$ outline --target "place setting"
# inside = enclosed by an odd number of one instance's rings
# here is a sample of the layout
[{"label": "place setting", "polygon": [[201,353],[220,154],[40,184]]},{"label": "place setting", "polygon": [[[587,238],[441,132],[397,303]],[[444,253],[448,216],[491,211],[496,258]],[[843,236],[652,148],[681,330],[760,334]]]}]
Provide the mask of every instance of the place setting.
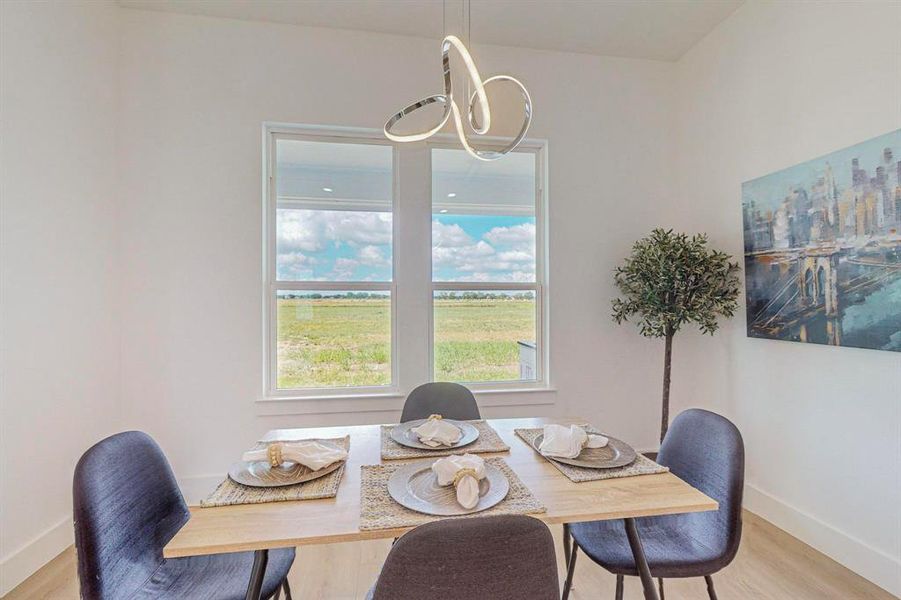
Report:
[{"label": "place setting", "polygon": [[510,449],[493,428],[483,420],[473,420],[469,421],[448,419],[439,414],[432,414],[428,418],[410,421],[398,424],[381,426],[381,459],[391,460],[443,456],[447,456],[459,453],[462,448],[469,454],[505,452]]},{"label": "place setting", "polygon": [[541,428],[523,428],[514,430],[516,434],[538,453],[573,482],[593,481],[668,472],[668,468],[659,464],[637,452],[628,443],[602,433],[589,424],[571,425],[548,424]]},{"label": "place setting", "polygon": [[540,513],[547,511],[544,507],[501,457],[486,458],[467,453],[413,462],[362,466],[360,530],[368,530],[417,526],[440,518],[473,516],[477,514],[491,515]]},{"label": "place setting", "polygon": [[226,478],[208,497],[201,501],[201,507],[210,507],[298,500],[308,500],[334,497],[344,472],[350,445],[350,438],[346,436],[342,438],[316,439],[270,442],[260,442],[242,455],[241,460],[231,465]]}]

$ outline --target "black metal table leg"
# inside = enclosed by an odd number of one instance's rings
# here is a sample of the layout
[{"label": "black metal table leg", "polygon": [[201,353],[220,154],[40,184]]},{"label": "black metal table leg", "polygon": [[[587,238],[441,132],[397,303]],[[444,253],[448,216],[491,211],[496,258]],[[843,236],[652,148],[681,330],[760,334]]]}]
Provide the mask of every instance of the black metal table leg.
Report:
[{"label": "black metal table leg", "polygon": [[250,578],[245,598],[248,600],[261,600],[261,596],[265,573],[268,561],[268,549],[254,551],[254,559]]},{"label": "black metal table leg", "polygon": [[634,519],[628,518],[624,520],[626,532],[630,546],[632,550],[635,562],[643,587],[645,600],[660,600],[651,575]]}]

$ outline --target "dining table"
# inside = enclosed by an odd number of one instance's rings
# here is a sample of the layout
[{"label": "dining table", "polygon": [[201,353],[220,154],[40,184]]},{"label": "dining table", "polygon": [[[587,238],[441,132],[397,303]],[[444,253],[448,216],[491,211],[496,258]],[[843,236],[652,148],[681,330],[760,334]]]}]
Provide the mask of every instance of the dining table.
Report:
[{"label": "dining table", "polygon": [[[361,530],[361,466],[381,464],[380,424],[271,430],[262,438],[263,442],[351,437],[346,469],[334,498],[211,507],[192,507],[189,520],[164,547],[163,556],[169,558],[246,551],[255,552],[246,596],[247,600],[259,600],[270,549],[398,537],[411,528]],[[510,451],[485,455],[502,457],[525,485],[546,508],[546,512],[530,515],[550,525],[589,521],[618,519],[623,521],[643,587],[646,600],[660,600],[642,546],[635,518],[716,510],[719,503],[670,472],[574,483],[514,433],[516,429],[541,427],[552,422],[565,425],[587,423],[583,418],[536,417],[485,420],[510,447]]]}]

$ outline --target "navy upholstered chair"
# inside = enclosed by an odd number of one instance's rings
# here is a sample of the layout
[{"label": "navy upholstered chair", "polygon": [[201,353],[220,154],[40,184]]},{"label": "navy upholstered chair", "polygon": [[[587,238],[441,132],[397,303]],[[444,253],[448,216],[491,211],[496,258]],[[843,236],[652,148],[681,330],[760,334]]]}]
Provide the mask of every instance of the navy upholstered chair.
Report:
[{"label": "navy upholstered chair", "polygon": [[401,422],[426,419],[432,414],[440,414],[446,418],[460,420],[471,420],[480,418],[480,413],[474,396],[470,390],[464,386],[456,383],[444,382],[431,382],[416,387],[408,396],[405,402],[401,418]]},{"label": "navy upholstered chair", "polygon": [[[73,489],[75,534],[81,595],[85,600],[150,599],[178,599],[241,600],[245,598],[253,561],[253,553],[248,552],[170,559],[162,558],[162,548],[189,519],[189,511],[169,465],[159,446],[146,433],[131,431],[114,435],[96,444],[81,457],[75,469]],[[261,598],[271,598],[283,588],[288,599],[290,595],[286,577],[294,559],[294,549],[271,551]]]},{"label": "navy upholstered chair", "polygon": [[367,596],[367,600],[521,600],[559,600],[559,587],[553,539],[546,525],[532,517],[508,515],[470,519],[450,519],[422,525],[404,535],[392,547],[376,583]]},{"label": "navy upholstered chair", "polygon": [[[690,409],[680,414],[673,422],[666,435],[657,458],[659,463],[669,467],[672,473],[717,501],[720,507],[715,511],[635,519],[651,574],[657,577],[662,591],[664,578],[705,577],[710,600],[717,600],[711,575],[727,566],[733,559],[739,547],[741,534],[741,516],[744,473],[744,450],[742,438],[737,428],[722,416],[700,409]],[[571,536],[572,548],[567,560],[567,580],[564,586],[564,599],[568,596],[576,556],[579,549],[595,562],[617,576],[616,599],[622,600],[624,575],[637,576],[638,572],[622,521],[579,522],[564,526],[564,536]]]}]

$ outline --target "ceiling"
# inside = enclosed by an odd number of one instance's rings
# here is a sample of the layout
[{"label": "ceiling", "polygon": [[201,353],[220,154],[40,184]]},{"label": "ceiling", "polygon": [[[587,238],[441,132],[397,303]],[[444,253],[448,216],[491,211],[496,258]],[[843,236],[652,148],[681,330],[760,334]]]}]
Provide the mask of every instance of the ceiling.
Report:
[{"label": "ceiling", "polygon": [[[612,56],[675,61],[741,5],[744,0],[472,0],[471,8],[472,42]],[[463,0],[447,0],[446,4],[435,0],[118,0],[122,7],[311,26],[330,27],[440,39],[443,32],[443,12],[448,33],[462,33]]]}]

